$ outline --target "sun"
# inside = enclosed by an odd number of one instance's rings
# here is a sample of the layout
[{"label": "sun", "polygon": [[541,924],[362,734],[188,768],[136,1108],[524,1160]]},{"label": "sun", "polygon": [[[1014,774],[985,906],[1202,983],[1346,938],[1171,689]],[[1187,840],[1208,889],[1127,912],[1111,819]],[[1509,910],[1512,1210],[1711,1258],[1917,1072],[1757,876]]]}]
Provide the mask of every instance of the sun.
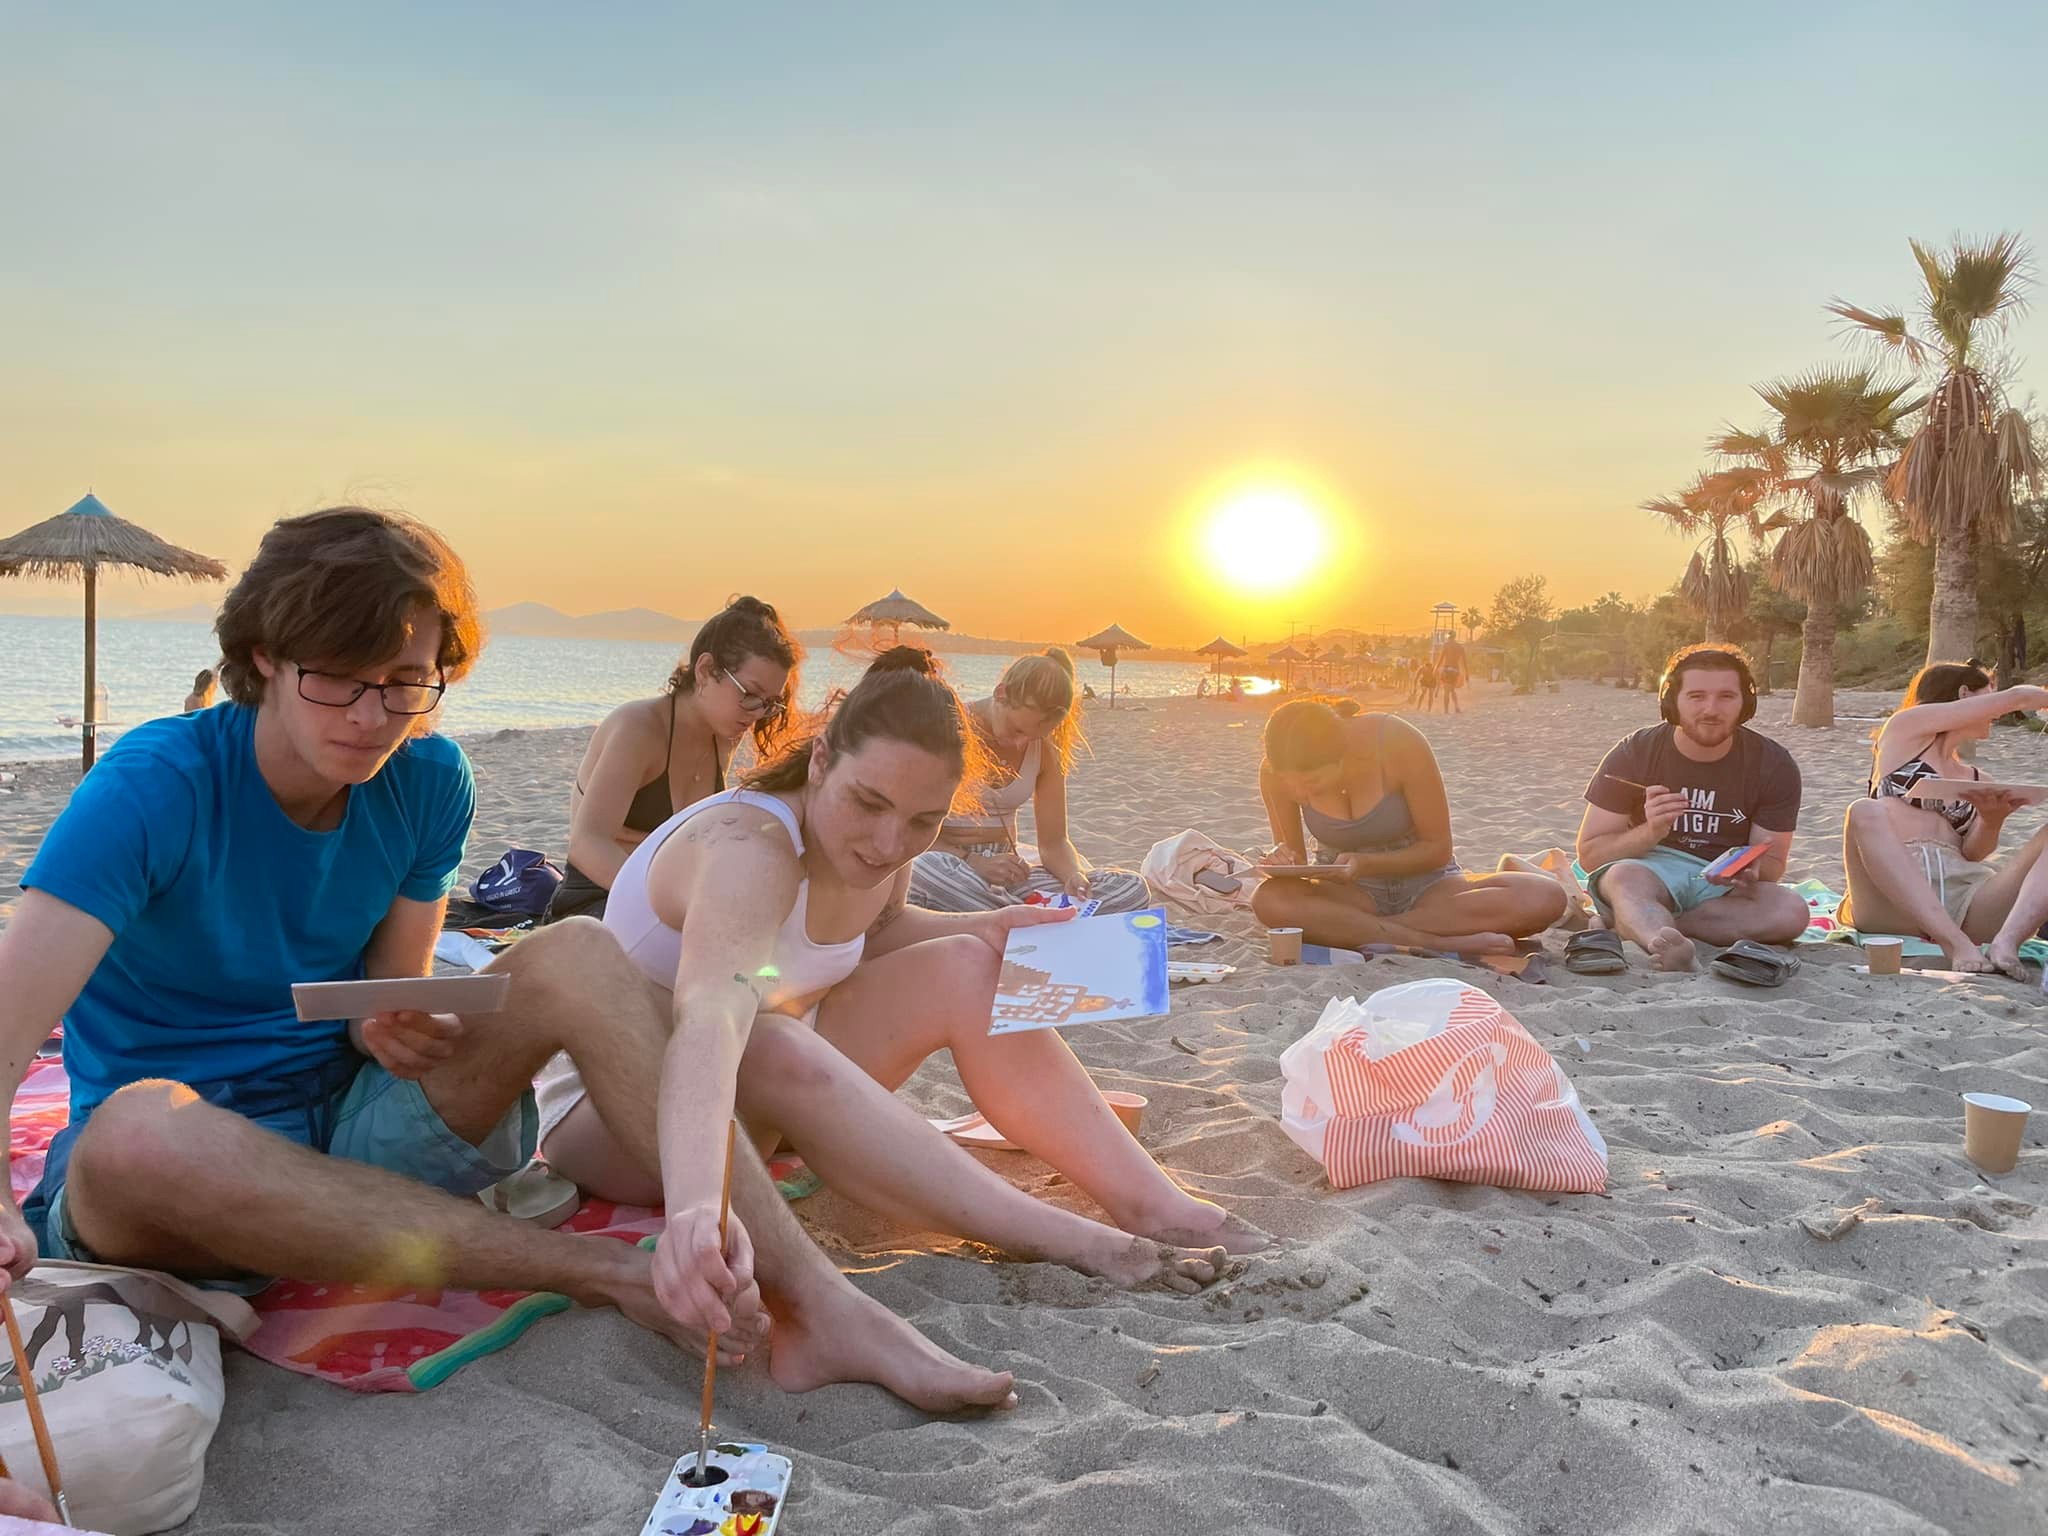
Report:
[{"label": "sun", "polygon": [[1250,591],[1278,591],[1298,584],[1316,569],[1329,549],[1329,533],[1324,516],[1301,491],[1285,487],[1260,487],[1236,491],[1218,503],[1208,515],[1201,539],[1214,575],[1227,585]]}]

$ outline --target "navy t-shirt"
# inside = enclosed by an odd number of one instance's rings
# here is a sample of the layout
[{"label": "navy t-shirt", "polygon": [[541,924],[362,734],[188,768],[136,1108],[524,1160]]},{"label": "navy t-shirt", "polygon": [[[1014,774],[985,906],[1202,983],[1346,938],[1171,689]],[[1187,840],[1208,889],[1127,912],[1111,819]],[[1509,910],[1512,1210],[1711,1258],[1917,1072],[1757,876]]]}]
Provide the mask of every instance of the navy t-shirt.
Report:
[{"label": "navy t-shirt", "polygon": [[406,742],[370,782],[351,788],[339,827],[310,832],[285,815],[259,771],[254,749],[254,710],[228,703],[201,713],[152,721],[126,732],[84,778],[21,881],[96,918],[113,931],[113,942],[65,1019],[64,1054],[75,1122],[121,1086],[151,1076],[195,1083],[273,1078],[322,1065],[349,1048],[346,1020],[300,1023],[289,994],[293,982],[358,979],[371,936],[397,897],[436,902],[455,884],[474,809],[474,780],[457,744],[433,734]]},{"label": "navy t-shirt", "polygon": [[1795,830],[1803,786],[1797,763],[1782,745],[1745,727],[1737,729],[1732,750],[1715,762],[1699,762],[1682,754],[1675,744],[1676,727],[1663,722],[1625,737],[1608,752],[1583,797],[1594,806],[1628,817],[1633,826],[1644,822],[1644,791],[1616,781],[1622,779],[1684,791],[1692,806],[1660,843],[1709,861],[1758,839],[1756,832],[1789,832]]}]

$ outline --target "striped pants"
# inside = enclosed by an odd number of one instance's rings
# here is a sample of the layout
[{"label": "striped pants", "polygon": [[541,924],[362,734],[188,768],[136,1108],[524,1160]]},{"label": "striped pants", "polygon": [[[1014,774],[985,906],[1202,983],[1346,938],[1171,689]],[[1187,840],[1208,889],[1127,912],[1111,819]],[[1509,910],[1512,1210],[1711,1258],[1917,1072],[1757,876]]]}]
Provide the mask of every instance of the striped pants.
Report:
[{"label": "striped pants", "polygon": [[[960,913],[993,910],[1022,903],[1028,895],[1058,896],[1063,889],[1059,881],[1041,866],[1034,864],[1023,887],[994,888],[959,855],[934,851],[919,855],[914,861],[908,900],[911,905],[934,911]],[[1088,872],[1095,898],[1101,900],[1101,912],[1139,911],[1153,904],[1153,895],[1141,874],[1123,869],[1097,867]]]}]

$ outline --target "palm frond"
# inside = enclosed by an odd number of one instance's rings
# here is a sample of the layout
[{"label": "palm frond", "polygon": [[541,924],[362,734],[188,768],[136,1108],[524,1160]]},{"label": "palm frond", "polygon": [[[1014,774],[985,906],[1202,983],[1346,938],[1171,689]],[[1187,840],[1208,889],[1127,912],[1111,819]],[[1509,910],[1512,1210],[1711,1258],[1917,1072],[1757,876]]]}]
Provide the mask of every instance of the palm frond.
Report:
[{"label": "palm frond", "polygon": [[1897,355],[1916,370],[1926,366],[1930,351],[1921,340],[1912,334],[1905,316],[1898,312],[1876,312],[1863,309],[1837,298],[1823,307],[1844,323],[1842,328],[1862,332],[1860,339],[1872,345],[1880,355]]},{"label": "palm frond", "polygon": [[1667,521],[1675,532],[1688,533],[1696,531],[1704,516],[1702,510],[1688,499],[1686,492],[1677,496],[1666,496],[1648,499],[1638,504],[1640,509]]},{"label": "palm frond", "polygon": [[1952,370],[1973,364],[1981,327],[2000,333],[2025,310],[2025,291],[2031,282],[2030,257],[2024,241],[2016,234],[2005,233],[1973,243],[1953,237],[1946,253],[1933,251],[1916,241],[1910,243],[1926,289],[1925,307],[1929,322],[1942,337],[1947,352],[1946,365]]}]

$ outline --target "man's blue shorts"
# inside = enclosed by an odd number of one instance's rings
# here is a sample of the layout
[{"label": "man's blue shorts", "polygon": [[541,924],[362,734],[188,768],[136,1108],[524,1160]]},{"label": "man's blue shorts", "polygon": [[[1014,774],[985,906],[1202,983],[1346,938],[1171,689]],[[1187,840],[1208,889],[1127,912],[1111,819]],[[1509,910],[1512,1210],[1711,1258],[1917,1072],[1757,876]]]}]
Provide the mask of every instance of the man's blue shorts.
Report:
[{"label": "man's blue shorts", "polygon": [[1588,876],[1587,889],[1602,917],[1612,924],[1612,907],[1600,895],[1601,878],[1620,864],[1639,864],[1648,868],[1664,885],[1672,900],[1672,910],[1677,916],[1689,912],[1709,901],[1727,895],[1733,886],[1709,882],[1703,875],[1710,862],[1687,852],[1659,844],[1639,858],[1613,861],[1598,867]]}]

